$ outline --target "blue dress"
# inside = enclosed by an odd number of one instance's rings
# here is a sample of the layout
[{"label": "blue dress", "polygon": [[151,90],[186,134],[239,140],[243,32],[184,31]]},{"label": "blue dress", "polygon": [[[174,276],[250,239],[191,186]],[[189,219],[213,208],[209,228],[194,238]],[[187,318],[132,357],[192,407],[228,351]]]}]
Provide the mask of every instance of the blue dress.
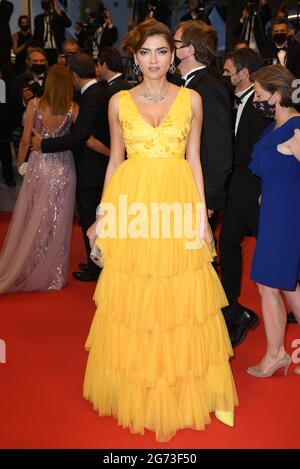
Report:
[{"label": "blue dress", "polygon": [[260,139],[253,148],[252,161],[249,166],[252,172],[262,178],[262,192],[258,236],[252,266],[251,277],[255,282],[275,288],[294,291],[300,278],[300,162],[292,155],[284,155],[277,150],[277,145],[286,141],[294,135],[294,129],[300,128],[300,116],[294,116],[274,130],[275,123],[271,124],[262,135]]}]

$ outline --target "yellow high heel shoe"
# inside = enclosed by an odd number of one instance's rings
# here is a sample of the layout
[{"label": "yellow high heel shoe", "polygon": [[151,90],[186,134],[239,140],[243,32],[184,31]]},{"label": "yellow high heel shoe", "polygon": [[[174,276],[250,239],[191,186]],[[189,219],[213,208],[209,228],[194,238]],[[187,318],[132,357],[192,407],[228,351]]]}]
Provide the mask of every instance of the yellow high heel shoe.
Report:
[{"label": "yellow high heel shoe", "polygon": [[228,426],[233,427],[234,425],[234,412],[232,411],[228,411],[216,410],[215,413],[216,418],[223,423]]},{"label": "yellow high heel shoe", "polygon": [[262,372],[260,364],[250,367],[247,369],[247,373],[254,377],[263,378],[271,377],[276,371],[282,368],[284,369],[284,376],[287,376],[288,372],[288,369],[292,361],[290,356],[285,351],[285,355],[280,359],[274,363],[269,367],[269,369],[264,372]]},{"label": "yellow high heel shoe", "polygon": [[295,368],[294,371],[295,374],[300,375],[300,366],[299,366]]}]

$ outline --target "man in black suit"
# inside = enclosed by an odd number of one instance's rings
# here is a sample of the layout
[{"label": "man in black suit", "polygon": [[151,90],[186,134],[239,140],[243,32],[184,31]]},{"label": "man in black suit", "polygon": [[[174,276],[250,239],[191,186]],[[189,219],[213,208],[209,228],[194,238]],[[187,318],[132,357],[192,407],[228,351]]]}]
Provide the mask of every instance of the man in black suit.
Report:
[{"label": "man in black suit", "polygon": [[65,13],[60,9],[56,0],[42,0],[41,5],[44,13],[37,15],[34,19],[34,33],[33,38],[38,41],[47,53],[48,61],[50,65],[56,63],[58,54],[62,51],[62,45],[66,38],[65,35],[65,28],[70,27],[72,23]]},{"label": "man in black suit", "polygon": [[266,41],[266,36],[265,29],[266,23],[271,19],[271,11],[268,0],[247,0],[241,17],[233,32],[235,37],[242,40],[246,40],[250,48],[260,51],[265,47]]},{"label": "man in black suit", "polygon": [[182,16],[180,20],[181,22],[191,20],[201,20],[205,22],[210,25],[211,24],[209,18],[206,16],[205,11],[205,7],[204,2],[201,2],[198,0],[188,0],[188,4],[190,11],[186,14]]},{"label": "man in black suit", "polygon": [[228,81],[235,93],[235,100],[237,104],[237,112],[234,130],[234,163],[226,208],[224,214],[220,237],[220,253],[222,282],[229,304],[223,311],[230,336],[233,345],[238,345],[244,338],[249,330],[256,326],[259,318],[254,312],[239,304],[238,299],[240,293],[242,270],[242,262],[241,245],[244,238],[250,233],[256,237],[258,229],[259,213],[259,197],[261,192],[260,179],[252,174],[248,166],[251,160],[251,154],[252,148],[268,125],[270,124],[270,120],[263,117],[255,109],[252,103],[254,96],[253,84],[250,78],[250,74],[262,66],[261,58],[256,52],[248,48],[244,48],[228,54],[225,61],[223,75]]},{"label": "man in black suit", "polygon": [[28,68],[24,74],[18,76],[16,80],[16,86],[14,94],[15,105],[14,126],[16,128],[23,126],[23,115],[27,107],[28,102],[35,97],[41,97],[43,93],[46,76],[48,67],[47,56],[44,50],[39,47],[28,48],[26,63]]},{"label": "man in black suit", "polygon": [[103,11],[103,16],[100,20],[100,26],[96,30],[94,35],[93,46],[93,58],[96,60],[99,52],[102,48],[107,47],[112,47],[115,42],[117,41],[118,37],[118,31],[117,27],[113,25],[111,17],[109,12],[106,8]]},{"label": "man in black suit", "polygon": [[[95,80],[95,68],[93,59],[86,54],[78,53],[70,58],[69,65],[75,88],[81,91],[81,98],[79,102],[79,113],[71,133],[59,138],[43,139],[38,135],[32,138],[32,149],[41,149],[43,153],[52,153],[70,149],[74,150],[77,179],[77,205],[87,256],[87,264],[79,264],[82,271],[72,273],[76,279],[84,281],[96,281],[101,270],[90,260],[90,247],[86,232],[89,227],[95,220],[97,207],[101,197],[108,160],[109,150],[109,135],[107,115],[107,106],[108,102],[106,90]],[[100,140],[103,149],[101,154],[89,148],[85,143],[91,135]]]},{"label": "man in black suit", "polygon": [[294,74],[296,78],[300,78],[300,45],[298,41],[288,37],[289,26],[287,20],[281,18],[273,21],[272,26],[272,41],[268,43],[262,52],[262,56],[270,63],[280,64],[286,67],[290,72]]},{"label": "man in black suit", "polygon": [[131,88],[130,84],[124,77],[124,69],[121,56],[119,51],[115,48],[111,47],[107,47],[100,50],[98,56],[98,61],[100,72],[100,79],[107,89],[108,94],[109,98],[119,91],[123,90],[127,90]]},{"label": "man in black suit", "polygon": [[9,22],[14,9],[14,5],[10,1],[4,0],[0,0],[0,52],[5,60],[10,61],[11,50],[12,44],[12,40]]},{"label": "man in black suit", "polygon": [[221,209],[225,201],[224,186],[232,165],[232,138],[231,115],[231,103],[229,95],[224,85],[208,68],[213,58],[217,45],[217,39],[216,34],[212,27],[201,21],[190,20],[179,24],[175,34],[176,57],[180,62],[178,67],[185,82],[185,86],[195,90],[201,95],[203,103],[203,124],[201,140],[201,161],[204,179],[206,202],[209,218],[213,215],[214,211]]}]

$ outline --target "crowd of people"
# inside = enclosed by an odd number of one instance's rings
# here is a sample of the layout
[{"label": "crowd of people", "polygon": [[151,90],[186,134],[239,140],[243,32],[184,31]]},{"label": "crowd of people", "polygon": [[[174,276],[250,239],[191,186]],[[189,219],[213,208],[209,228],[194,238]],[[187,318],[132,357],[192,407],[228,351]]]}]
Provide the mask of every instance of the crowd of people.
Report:
[{"label": "crowd of people", "polygon": [[[295,98],[294,80],[300,75],[300,44],[290,31],[287,19],[276,13],[269,32],[263,29],[265,37],[258,38],[262,31],[251,12],[252,2],[248,2],[237,27],[238,37],[234,49],[226,54],[221,72],[216,66],[217,34],[210,24],[195,17],[194,2],[190,2],[191,13],[178,24],[174,33],[155,17],[155,8],[150,10],[149,18],[132,26],[122,42],[122,51],[132,60],[135,84],[126,81],[120,51],[113,47],[118,33],[107,10],[101,11],[104,24],[94,26],[94,45],[86,51],[76,39],[65,40],[64,31],[70,22],[55,0],[42,2],[44,13],[35,17],[35,33],[31,35],[29,18],[23,15],[19,20],[20,31],[11,38],[19,75],[15,81],[8,78],[15,72],[3,55],[0,72],[7,85],[7,101],[3,109],[6,125],[0,148],[4,179],[9,186],[14,184],[13,168],[8,152],[14,126],[23,126],[17,165],[24,178],[8,232],[0,256],[0,293],[60,289],[66,285],[75,197],[87,258],[72,275],[79,281],[98,281],[94,297],[97,309],[86,344],[89,355],[84,384],[84,395],[101,415],[114,415],[120,424],[134,432],[154,431],[158,441],[167,441],[181,428],[204,429],[213,411],[220,422],[234,426],[234,409],[238,401],[229,362],[233,346],[238,346],[259,322],[259,315],[239,302],[242,278],[242,241],[249,233],[257,239],[250,277],[257,283],[261,299],[267,346],[262,361],[246,370],[251,376],[265,378],[282,368],[286,374],[292,361],[284,346],[286,321],[300,323],[300,221],[299,212],[300,182],[300,115]],[[155,204],[170,207],[170,213],[161,215],[163,226],[167,219],[171,228],[168,237],[149,217]],[[213,263],[216,252],[215,228],[221,219],[221,230],[217,248],[220,260],[220,279]],[[259,1],[264,27],[269,19],[268,2]],[[48,15],[57,29],[53,36],[47,22]],[[179,229],[189,216],[192,222],[183,231]],[[288,316],[283,297],[292,310]],[[98,252],[98,262],[90,252]]]}]

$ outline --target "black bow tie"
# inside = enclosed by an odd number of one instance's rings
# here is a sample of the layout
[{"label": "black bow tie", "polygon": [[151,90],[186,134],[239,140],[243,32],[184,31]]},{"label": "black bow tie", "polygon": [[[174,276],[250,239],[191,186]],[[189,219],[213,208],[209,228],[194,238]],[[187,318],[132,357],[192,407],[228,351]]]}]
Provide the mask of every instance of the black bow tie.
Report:
[{"label": "black bow tie", "polygon": [[287,51],[287,44],[283,47],[276,47],[277,53],[282,50],[285,51]]},{"label": "black bow tie", "polygon": [[234,98],[235,104],[238,105],[242,103],[244,98],[250,93],[253,91],[253,87],[252,87],[247,90],[240,96],[235,95]]}]

